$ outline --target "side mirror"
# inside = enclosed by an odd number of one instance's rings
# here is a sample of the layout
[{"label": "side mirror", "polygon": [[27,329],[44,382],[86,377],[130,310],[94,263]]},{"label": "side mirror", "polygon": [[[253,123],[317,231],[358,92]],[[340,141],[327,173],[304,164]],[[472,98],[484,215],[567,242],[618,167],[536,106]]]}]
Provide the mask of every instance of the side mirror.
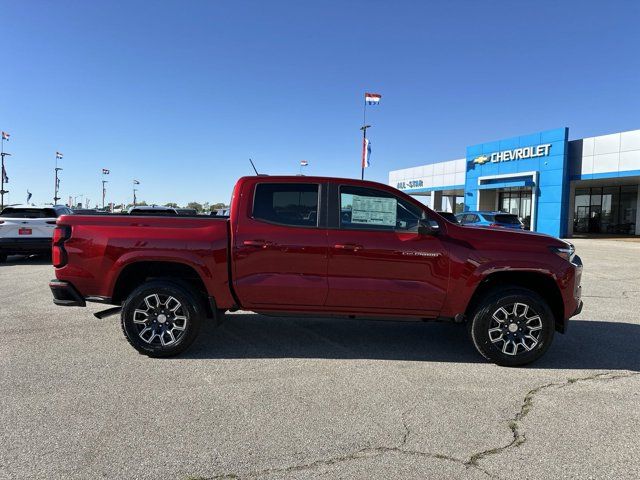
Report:
[{"label": "side mirror", "polygon": [[440,227],[437,221],[429,219],[420,220],[418,228],[418,234],[423,235],[436,235],[440,232]]}]

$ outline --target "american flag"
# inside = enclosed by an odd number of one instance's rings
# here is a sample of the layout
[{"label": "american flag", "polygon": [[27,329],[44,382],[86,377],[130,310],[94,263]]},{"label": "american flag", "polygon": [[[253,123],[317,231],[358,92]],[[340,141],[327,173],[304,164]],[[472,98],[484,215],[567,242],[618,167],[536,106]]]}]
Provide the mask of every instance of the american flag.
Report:
[{"label": "american flag", "polygon": [[2,131],[1,134],[2,141],[3,140],[9,141],[10,134],[9,134],[6,132]]},{"label": "american flag", "polygon": [[110,170],[108,169],[103,168],[102,170],[102,174],[106,175],[110,174]]},{"label": "american flag", "polygon": [[63,154],[60,152],[56,151],[56,159],[61,159],[63,158]]},{"label": "american flag", "polygon": [[308,161],[304,160],[301,160],[300,162],[300,166],[308,166]]},{"label": "american flag", "polygon": [[134,185],[139,185],[140,183],[139,181],[134,179],[133,181]]}]

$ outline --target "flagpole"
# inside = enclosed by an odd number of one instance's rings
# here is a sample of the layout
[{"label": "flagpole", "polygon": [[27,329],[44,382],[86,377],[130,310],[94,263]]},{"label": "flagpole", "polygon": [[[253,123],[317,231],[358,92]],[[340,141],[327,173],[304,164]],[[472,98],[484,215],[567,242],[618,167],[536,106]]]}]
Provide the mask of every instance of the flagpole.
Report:
[{"label": "flagpole", "polygon": [[365,92],[363,111],[363,125],[362,129],[363,133],[363,152],[361,158],[361,180],[364,180],[365,159],[364,155],[366,154],[364,150],[366,143],[366,128],[367,130],[366,121],[366,108],[367,104],[366,99],[366,94]]},{"label": "flagpole", "polygon": [[0,174],[1,179],[0,188],[0,212],[4,207],[4,193],[5,195],[4,184],[5,173],[4,160],[5,156],[4,149],[4,132],[2,133],[0,144],[1,169]]}]

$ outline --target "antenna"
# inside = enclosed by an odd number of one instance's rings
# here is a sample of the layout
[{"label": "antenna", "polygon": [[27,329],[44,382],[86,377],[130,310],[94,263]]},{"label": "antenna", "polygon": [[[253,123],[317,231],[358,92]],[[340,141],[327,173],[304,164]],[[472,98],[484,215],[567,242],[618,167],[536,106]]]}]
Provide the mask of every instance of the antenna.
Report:
[{"label": "antenna", "polygon": [[254,169],[256,175],[258,176],[260,175],[257,170],[251,158],[249,160],[253,169]]}]

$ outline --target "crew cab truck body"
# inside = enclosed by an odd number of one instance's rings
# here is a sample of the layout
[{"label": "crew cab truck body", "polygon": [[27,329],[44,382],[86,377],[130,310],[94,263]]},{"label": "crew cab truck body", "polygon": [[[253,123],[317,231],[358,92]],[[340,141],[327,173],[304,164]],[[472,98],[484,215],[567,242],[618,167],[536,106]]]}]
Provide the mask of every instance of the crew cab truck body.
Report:
[{"label": "crew cab truck body", "polygon": [[539,358],[549,346],[555,331],[565,332],[569,318],[581,310],[580,279],[583,265],[570,244],[546,235],[502,229],[467,228],[451,223],[412,198],[387,185],[350,179],[292,176],[258,176],[241,178],[234,188],[230,217],[61,216],[54,234],[52,254],[56,278],[50,284],[56,305],[83,306],[89,301],[122,306],[121,321],[126,338],[139,352],[152,356],[177,355],[189,346],[205,318],[219,319],[226,310],[244,309],[267,314],[310,314],[322,316],[466,322],[473,344],[483,356],[501,365],[521,365]]}]

